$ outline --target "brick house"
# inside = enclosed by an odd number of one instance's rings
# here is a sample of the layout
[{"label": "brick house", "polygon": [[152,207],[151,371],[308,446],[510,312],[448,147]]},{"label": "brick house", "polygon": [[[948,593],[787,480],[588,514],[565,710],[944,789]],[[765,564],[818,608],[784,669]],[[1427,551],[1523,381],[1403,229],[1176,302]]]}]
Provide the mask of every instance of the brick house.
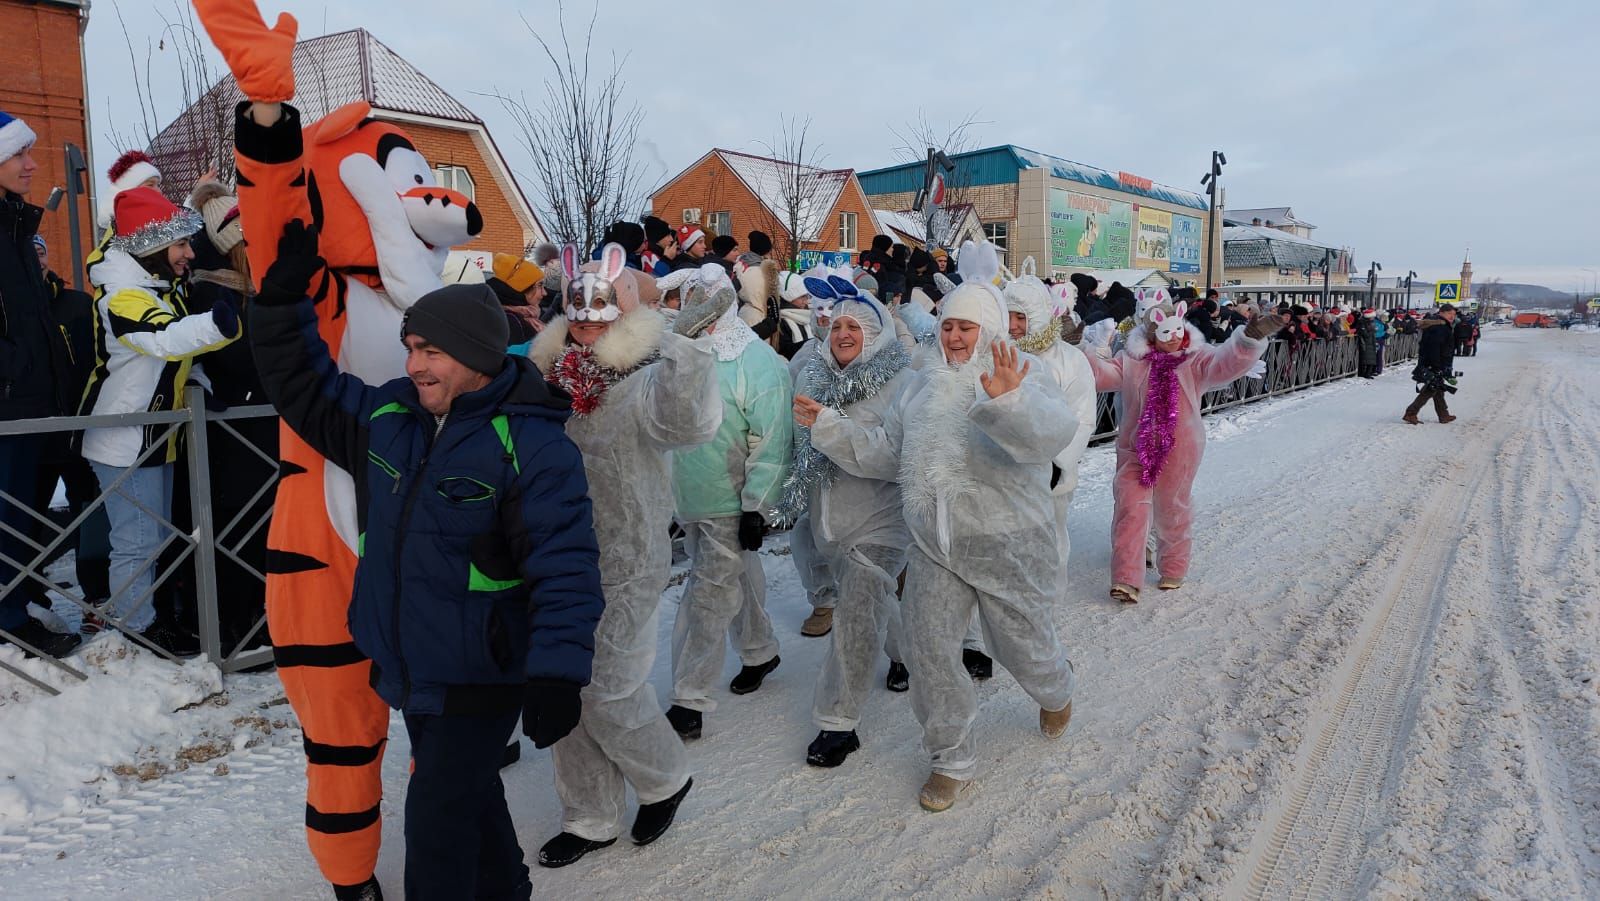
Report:
[{"label": "brick house", "polygon": [[[657,190],[651,199],[652,213],[674,226],[694,223],[715,234],[731,234],[744,245],[749,231],[760,230],[773,238],[775,258],[788,262],[800,251],[841,252],[852,253],[869,248],[880,228],[853,169],[826,170],[723,149],[713,149]],[[788,197],[795,197],[797,192],[784,190],[786,184],[803,184],[803,202],[797,205],[798,235],[791,235]]]},{"label": "brick house", "polygon": [[[295,46],[294,63],[297,93],[292,103],[301,111],[304,121],[314,121],[346,103],[363,100],[371,105],[373,117],[405,128],[420,153],[430,162],[440,183],[472,197],[484,218],[484,230],[464,248],[471,251],[522,253],[547,237],[498,147],[480,118],[363,28],[303,40]],[[149,151],[163,172],[164,191],[180,200],[209,167],[231,173],[233,109],[243,97],[231,75],[226,76],[155,138]]]},{"label": "brick house", "polygon": [[[89,151],[83,37],[89,14],[88,0],[0,0],[0,30],[5,46],[4,78],[0,78],[0,109],[26,121],[38,136],[33,155],[39,166],[27,201],[43,207],[53,187],[66,187],[65,146],[74,144],[87,156]],[[66,280],[73,281],[68,210],[65,203],[46,213],[39,228],[50,249],[50,266]],[[79,235],[85,254],[92,245],[93,220],[89,195],[79,199]],[[92,179],[85,179],[84,190],[93,191]]]}]

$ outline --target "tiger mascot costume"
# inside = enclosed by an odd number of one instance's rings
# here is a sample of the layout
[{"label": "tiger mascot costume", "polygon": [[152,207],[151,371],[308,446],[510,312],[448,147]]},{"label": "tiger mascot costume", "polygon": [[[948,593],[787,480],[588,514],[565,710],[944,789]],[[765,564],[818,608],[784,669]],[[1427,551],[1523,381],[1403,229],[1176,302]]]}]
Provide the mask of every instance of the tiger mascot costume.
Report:
[{"label": "tiger mascot costume", "polygon": [[[237,109],[235,127],[239,206],[252,269],[258,282],[276,257],[277,238],[293,218],[317,224],[326,269],[312,281],[320,332],[341,369],[375,385],[404,376],[405,350],[399,339],[404,312],[426,292],[439,288],[447,252],[483,230],[481,213],[463,194],[437,187],[431,168],[403,130],[371,119],[366,102],[349,103],[308,126],[289,102],[295,95],[293,61],[297,23],[286,13],[269,29],[252,0],[193,0],[197,13],[247,98]],[[389,722],[388,708],[369,685],[370,663],[355,646],[347,627],[347,610],[362,537],[357,534],[354,486],[349,474],[322,459],[287,427],[282,427],[277,505],[268,536],[267,611],[279,675],[302,727],[307,761],[306,829],[311,853],[340,898],[380,898],[373,875],[380,844],[381,763]]]}]

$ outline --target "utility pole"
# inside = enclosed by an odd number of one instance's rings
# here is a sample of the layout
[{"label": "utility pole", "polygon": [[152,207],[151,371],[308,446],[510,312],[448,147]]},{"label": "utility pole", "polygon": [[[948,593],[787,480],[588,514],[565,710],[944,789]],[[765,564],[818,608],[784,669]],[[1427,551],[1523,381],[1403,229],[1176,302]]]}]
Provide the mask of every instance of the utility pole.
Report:
[{"label": "utility pole", "polygon": [[1324,311],[1328,307],[1330,292],[1330,274],[1331,266],[1330,261],[1333,250],[1326,248],[1321,266],[1323,280],[1321,306]]},{"label": "utility pole", "polygon": [[1201,183],[1206,189],[1209,199],[1208,241],[1206,253],[1206,268],[1205,279],[1207,288],[1218,287],[1213,283],[1214,261],[1216,254],[1216,244],[1215,240],[1217,221],[1218,181],[1223,166],[1227,164],[1225,154],[1219,150],[1212,151],[1210,170],[1201,178]]},{"label": "utility pole", "polygon": [[1413,269],[1412,271],[1409,271],[1405,279],[1406,289],[1406,309],[1409,310],[1411,306],[1412,288],[1413,279],[1418,275]]}]

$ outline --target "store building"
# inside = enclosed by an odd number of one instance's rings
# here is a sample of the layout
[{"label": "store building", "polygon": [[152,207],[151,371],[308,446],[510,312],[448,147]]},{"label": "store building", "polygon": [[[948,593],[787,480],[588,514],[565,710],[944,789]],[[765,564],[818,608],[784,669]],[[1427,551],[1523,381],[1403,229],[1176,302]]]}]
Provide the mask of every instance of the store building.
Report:
[{"label": "store building", "polygon": [[[1034,257],[1041,276],[1065,277],[1081,270],[1099,275],[1106,270],[1134,270],[1140,283],[1157,280],[1172,284],[1200,284],[1207,258],[1208,199],[1203,195],[1163,185],[1126,172],[1110,172],[1009,144],[952,156],[956,169],[946,180],[947,203],[972,205],[988,238],[1003,251],[1003,261],[1014,270],[1028,256]],[[926,163],[918,161],[860,173],[859,179],[874,208],[886,210],[910,209],[923,182]]]}]

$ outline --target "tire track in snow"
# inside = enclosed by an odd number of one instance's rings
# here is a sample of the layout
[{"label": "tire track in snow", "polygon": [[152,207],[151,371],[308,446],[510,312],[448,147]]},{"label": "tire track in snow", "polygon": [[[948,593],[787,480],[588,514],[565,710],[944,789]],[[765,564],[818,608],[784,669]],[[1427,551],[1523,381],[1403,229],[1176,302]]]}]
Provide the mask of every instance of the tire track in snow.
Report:
[{"label": "tire track in snow", "polygon": [[1432,634],[1443,608],[1445,579],[1455,555],[1440,552],[1451,546],[1450,533],[1460,524],[1505,432],[1506,396],[1500,396],[1494,410],[1484,409],[1481,418],[1500,427],[1475,433],[1470,445],[1440,472],[1439,489],[1425,503],[1425,512],[1400,538],[1403,545],[1362,625],[1360,642],[1337,671],[1333,703],[1313,741],[1301,745],[1289,780],[1258,829],[1228,894],[1256,898],[1324,898],[1349,890],[1384,777],[1399,746],[1409,710],[1416,704],[1417,676],[1429,658]]}]

